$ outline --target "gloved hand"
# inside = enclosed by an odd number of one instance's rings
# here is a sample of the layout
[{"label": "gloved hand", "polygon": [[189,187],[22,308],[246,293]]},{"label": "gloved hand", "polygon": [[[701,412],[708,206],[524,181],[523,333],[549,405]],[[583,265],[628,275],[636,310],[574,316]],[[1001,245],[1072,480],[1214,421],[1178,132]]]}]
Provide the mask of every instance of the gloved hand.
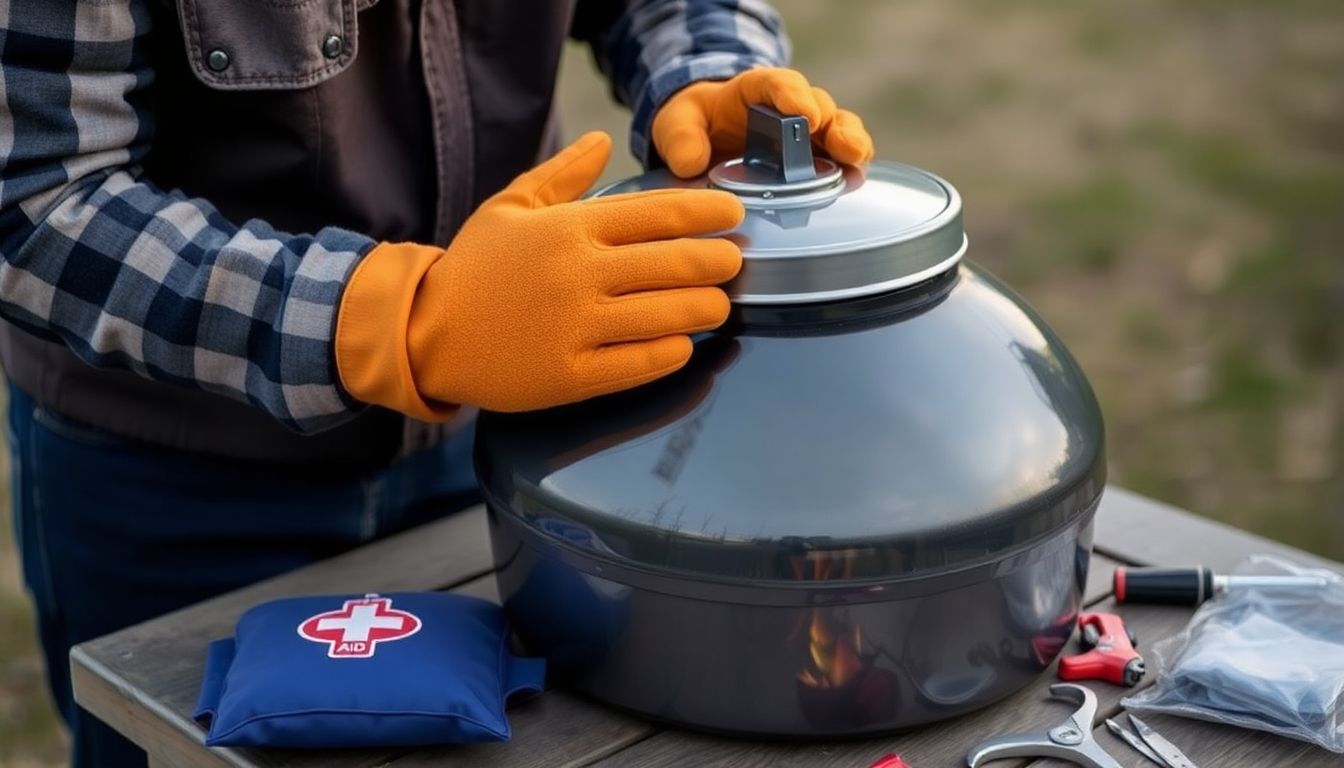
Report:
[{"label": "gloved hand", "polygon": [[745,71],[726,81],[703,81],[694,83],[673,94],[655,114],[651,131],[654,146],[673,174],[685,178],[705,173],[712,163],[742,154],[745,143],[748,105],[765,104],[786,115],[802,115],[807,118],[814,143],[833,159],[841,163],[856,164],[870,161],[874,154],[872,139],[855,113],[837,108],[834,100],[825,90],[810,85],[804,76],[795,70],[778,68],[759,68]]},{"label": "gloved hand", "polygon": [[595,131],[521,177],[487,201],[469,218],[447,249],[409,243],[382,243],[366,255],[350,279],[341,302],[335,337],[336,360],[341,382],[353,397],[429,421],[449,418],[459,403],[500,411],[530,410],[572,402],[646,383],[684,366],[693,350],[688,334],[716,328],[726,319],[731,304],[719,284],[731,279],[741,266],[740,249],[726,238],[693,238],[733,228],[743,220],[742,204],[730,193],[708,190],[668,189],[575,201],[596,181],[610,156],[611,138]]}]

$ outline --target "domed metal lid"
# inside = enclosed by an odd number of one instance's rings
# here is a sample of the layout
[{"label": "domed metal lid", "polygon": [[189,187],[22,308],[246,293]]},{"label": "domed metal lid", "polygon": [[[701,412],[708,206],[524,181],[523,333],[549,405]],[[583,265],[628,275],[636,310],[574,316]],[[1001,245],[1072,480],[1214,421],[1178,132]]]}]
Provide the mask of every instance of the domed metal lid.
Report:
[{"label": "domed metal lid", "polygon": [[836,300],[880,293],[919,283],[956,265],[966,250],[960,196],[950,184],[929,172],[903,164],[876,162],[862,167],[840,166],[830,160],[812,157],[807,118],[781,115],[761,106],[751,107],[745,156],[721,163],[702,178],[680,179],[664,169],[613,184],[597,192],[597,196],[666,188],[719,188],[738,194],[748,211],[744,222],[729,235],[743,248],[744,264],[739,276],[727,287],[734,301],[743,304],[786,304]]}]

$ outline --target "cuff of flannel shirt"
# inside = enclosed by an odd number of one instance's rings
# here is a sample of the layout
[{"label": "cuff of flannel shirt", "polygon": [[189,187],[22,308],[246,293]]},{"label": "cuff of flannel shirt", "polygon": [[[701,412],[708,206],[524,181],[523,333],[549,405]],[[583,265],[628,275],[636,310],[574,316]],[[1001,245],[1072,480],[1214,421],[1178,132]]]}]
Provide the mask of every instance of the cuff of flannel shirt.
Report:
[{"label": "cuff of flannel shirt", "polygon": [[[355,273],[367,257],[379,243],[366,236],[352,233],[348,233],[352,239],[357,238],[360,242],[352,244],[349,250],[356,255],[346,270],[341,283],[340,293],[336,296],[329,320],[330,324],[329,348],[330,352],[329,362],[330,380],[339,399],[349,414],[356,414],[368,407],[368,403],[355,398],[345,387],[341,381],[335,343],[339,320],[341,302]],[[322,425],[319,429],[325,428],[329,425]],[[327,230],[336,231],[334,227]]]},{"label": "cuff of flannel shirt", "polygon": [[781,66],[780,62],[761,56],[720,52],[687,57],[680,57],[658,69],[650,76],[635,103],[630,134],[630,147],[633,154],[647,170],[662,166],[663,161],[652,144],[650,133],[653,118],[657,111],[674,93],[695,82],[707,80],[727,80],[744,71],[757,67]]},{"label": "cuff of flannel shirt", "polygon": [[408,243],[382,243],[370,251],[356,268],[349,281],[339,307],[334,346],[338,377],[345,390],[360,401],[390,408],[422,421],[441,422],[448,420],[457,410],[456,406],[429,402],[420,395],[414,380],[407,347],[408,329],[416,289],[427,272],[442,255],[442,249]]}]

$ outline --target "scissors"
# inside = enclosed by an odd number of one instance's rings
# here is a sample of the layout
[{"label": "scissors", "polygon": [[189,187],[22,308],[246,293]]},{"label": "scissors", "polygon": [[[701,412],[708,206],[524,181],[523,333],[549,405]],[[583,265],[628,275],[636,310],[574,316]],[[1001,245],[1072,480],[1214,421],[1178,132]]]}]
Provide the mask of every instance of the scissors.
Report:
[{"label": "scissors", "polygon": [[1109,730],[1147,758],[1163,768],[1198,768],[1176,746],[1131,713],[1127,716],[1135,732],[1129,731],[1112,719],[1106,719],[1105,724]]}]

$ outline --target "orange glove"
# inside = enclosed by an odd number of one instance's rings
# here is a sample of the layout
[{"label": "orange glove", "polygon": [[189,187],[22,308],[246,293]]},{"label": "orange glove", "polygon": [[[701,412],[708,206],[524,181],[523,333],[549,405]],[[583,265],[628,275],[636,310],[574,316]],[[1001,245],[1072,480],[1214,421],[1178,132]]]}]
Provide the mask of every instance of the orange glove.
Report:
[{"label": "orange glove", "polygon": [[700,81],[687,86],[670,97],[655,114],[651,131],[654,146],[673,174],[684,178],[703,174],[713,163],[741,154],[745,145],[748,104],[765,104],[786,115],[802,115],[807,118],[814,143],[833,159],[841,163],[856,164],[872,160],[874,153],[872,140],[856,113],[837,108],[834,100],[825,90],[810,85],[802,74],[794,70],[778,68],[759,68],[746,71],[726,81]]},{"label": "orange glove", "polygon": [[724,238],[692,238],[737,227],[743,216],[742,204],[730,193],[707,190],[669,189],[575,201],[597,180],[611,153],[611,138],[595,131],[586,135],[485,202],[467,221],[447,249],[409,243],[381,243],[356,268],[341,300],[335,337],[336,362],[341,382],[353,397],[427,420],[443,421],[462,403],[500,411],[531,410],[580,400],[646,383],[684,366],[693,350],[688,334],[718,327],[729,315],[729,299],[717,285],[731,279],[741,267],[739,247]]}]

